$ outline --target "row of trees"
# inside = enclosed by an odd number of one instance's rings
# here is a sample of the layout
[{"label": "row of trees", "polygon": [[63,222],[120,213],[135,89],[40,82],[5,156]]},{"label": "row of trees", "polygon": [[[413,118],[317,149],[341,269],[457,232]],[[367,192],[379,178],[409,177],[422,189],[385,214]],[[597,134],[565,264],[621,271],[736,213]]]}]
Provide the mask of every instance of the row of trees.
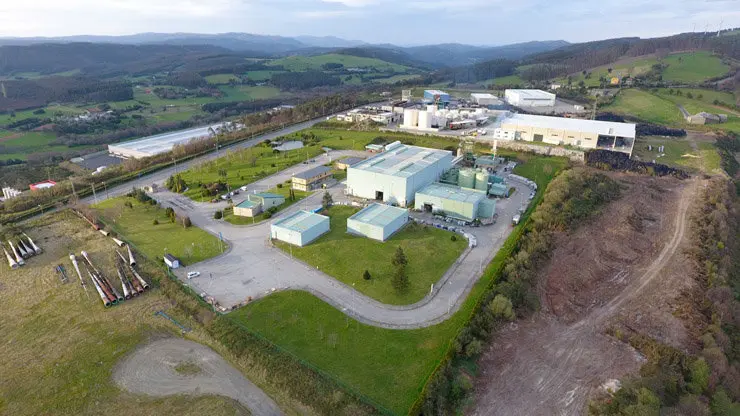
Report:
[{"label": "row of trees", "polygon": [[272,75],[270,82],[278,88],[288,90],[303,90],[321,86],[337,86],[341,84],[341,79],[336,76],[328,74],[322,71],[306,71],[304,72],[290,72],[276,73]]}]

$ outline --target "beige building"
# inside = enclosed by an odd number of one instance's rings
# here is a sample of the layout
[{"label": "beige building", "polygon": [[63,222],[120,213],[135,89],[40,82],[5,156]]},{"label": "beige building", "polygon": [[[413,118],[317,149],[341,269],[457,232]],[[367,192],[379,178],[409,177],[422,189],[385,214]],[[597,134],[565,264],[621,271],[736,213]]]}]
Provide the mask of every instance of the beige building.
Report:
[{"label": "beige building", "polygon": [[568,145],[588,149],[601,148],[631,153],[636,135],[636,125],[632,123],[625,123],[555,117],[508,113],[497,121],[498,126],[494,131],[493,138],[497,140],[520,140],[530,142],[540,142],[555,145]]},{"label": "beige building", "polygon": [[264,211],[266,211],[273,207],[279,206],[285,202],[285,197],[279,194],[265,193],[259,193],[255,194],[249,194],[246,200],[235,206],[234,207],[234,216],[254,217]]},{"label": "beige building", "polygon": [[722,123],[727,121],[727,114],[713,114],[705,112],[701,112],[687,117],[686,116],[686,121],[691,124],[697,124],[701,125],[706,124],[711,124]]},{"label": "beige building", "polygon": [[292,188],[297,190],[306,191],[310,191],[319,188],[332,174],[331,169],[325,166],[320,166],[295,174],[292,178]]}]

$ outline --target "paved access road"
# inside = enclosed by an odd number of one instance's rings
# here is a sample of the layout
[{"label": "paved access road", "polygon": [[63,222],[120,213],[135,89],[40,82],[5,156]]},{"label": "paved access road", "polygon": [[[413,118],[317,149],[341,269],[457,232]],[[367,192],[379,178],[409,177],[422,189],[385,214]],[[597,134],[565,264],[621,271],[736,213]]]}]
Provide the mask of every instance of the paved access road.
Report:
[{"label": "paved access road", "polygon": [[[271,416],[283,414],[274,401],[215,352],[209,348],[195,342],[177,338],[167,338],[154,341],[139,348],[120,362],[114,371],[113,378],[120,387],[130,392],[154,396],[163,396],[187,394],[212,394],[230,397],[248,408],[253,415]],[[188,364],[191,369],[191,374],[181,374],[175,368],[182,364]]]},{"label": "paved access road", "polygon": [[[527,201],[529,190],[525,185],[510,181],[517,190],[511,198],[499,201],[497,208],[499,219],[495,225],[465,229],[475,236],[479,246],[466,250],[449,271],[444,275],[434,293],[412,305],[386,305],[368,297],[322,272],[299,261],[269,243],[269,221],[252,226],[235,226],[222,220],[213,220],[213,213],[226,205],[194,202],[181,195],[168,192],[160,192],[154,195],[161,203],[189,216],[193,224],[227,240],[231,248],[224,255],[176,270],[176,274],[199,293],[213,297],[223,306],[228,308],[243,302],[249,297],[256,299],[278,290],[293,289],[308,291],[350,316],[369,325],[390,328],[409,329],[430,326],[445,320],[454,314],[512,229],[510,222],[512,217]],[[274,221],[300,209],[317,207],[321,205],[322,192],[318,192],[278,214]],[[293,170],[288,170],[249,186],[254,189],[267,189],[288,178]],[[335,203],[345,200],[343,184],[330,188]],[[188,271],[199,271],[201,276],[188,280],[185,276]],[[313,165],[297,165],[295,171],[307,170]],[[323,156],[317,159],[316,164],[327,162]],[[342,155],[348,152],[335,152]]]}]

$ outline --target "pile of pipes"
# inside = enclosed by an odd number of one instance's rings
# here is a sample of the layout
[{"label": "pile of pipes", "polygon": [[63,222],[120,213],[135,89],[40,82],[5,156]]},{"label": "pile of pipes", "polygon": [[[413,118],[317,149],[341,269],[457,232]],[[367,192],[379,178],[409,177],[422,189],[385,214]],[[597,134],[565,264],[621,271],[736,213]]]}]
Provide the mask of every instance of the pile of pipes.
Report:
[{"label": "pile of pipes", "polygon": [[134,268],[136,264],[131,250],[127,246],[128,252],[128,260],[118,251],[116,251],[118,257],[116,260],[116,271],[121,285],[122,293],[117,290],[117,286],[102,274],[99,269],[95,267],[87,252],[82,251],[81,254],[84,261],[79,264],[75,255],[70,253],[70,259],[76,271],[84,290],[87,291],[87,285],[83,274],[80,269],[81,264],[100,297],[105,307],[109,307],[122,302],[126,299],[130,299],[142,293],[149,288],[148,284],[139,274]]},{"label": "pile of pipes", "polygon": [[11,269],[15,269],[26,264],[24,259],[40,254],[42,251],[27,234],[22,233],[22,235],[8,240],[8,244],[10,249],[10,253],[2,243],[0,243],[9,265]]}]

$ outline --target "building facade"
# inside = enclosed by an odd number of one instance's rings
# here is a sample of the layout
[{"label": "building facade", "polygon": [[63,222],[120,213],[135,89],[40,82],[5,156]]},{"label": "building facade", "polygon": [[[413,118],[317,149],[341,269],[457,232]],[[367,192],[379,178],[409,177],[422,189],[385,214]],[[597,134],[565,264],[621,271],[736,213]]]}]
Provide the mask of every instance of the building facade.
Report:
[{"label": "building facade", "polygon": [[506,102],[513,106],[522,107],[551,107],[555,105],[556,96],[557,95],[540,90],[528,89],[506,89],[504,97]]},{"label": "building facade", "polygon": [[403,227],[407,223],[409,218],[408,211],[405,209],[377,203],[373,203],[350,217],[347,221],[347,231],[352,234],[363,236],[372,239],[383,242]]},{"label": "building facade", "polygon": [[451,169],[453,156],[450,151],[405,145],[396,142],[386,146],[385,151],[374,156],[347,169],[347,193],[353,196],[370,200],[376,200],[405,207],[413,202],[416,191],[433,182],[437,181],[445,171]]},{"label": "building facade", "polygon": [[330,221],[329,217],[307,211],[298,211],[290,215],[271,224],[271,238],[301,247],[306,245],[317,239],[322,235],[330,231]]},{"label": "building facade", "polygon": [[305,191],[309,191],[320,188],[323,183],[332,175],[330,168],[325,166],[320,166],[295,174],[292,178],[292,188],[298,190]]},{"label": "building facade", "polygon": [[247,195],[247,199],[234,207],[234,215],[248,217],[253,217],[264,211],[266,211],[273,207],[277,207],[285,202],[285,197],[279,194],[267,193],[259,193],[255,194],[251,194]]},{"label": "building facade", "polygon": [[488,200],[486,192],[472,189],[468,189],[457,186],[439,183],[433,183],[424,188],[416,193],[415,202],[415,209],[428,212],[439,213],[443,213],[448,216],[467,221],[490,219],[495,213],[495,201]]}]

